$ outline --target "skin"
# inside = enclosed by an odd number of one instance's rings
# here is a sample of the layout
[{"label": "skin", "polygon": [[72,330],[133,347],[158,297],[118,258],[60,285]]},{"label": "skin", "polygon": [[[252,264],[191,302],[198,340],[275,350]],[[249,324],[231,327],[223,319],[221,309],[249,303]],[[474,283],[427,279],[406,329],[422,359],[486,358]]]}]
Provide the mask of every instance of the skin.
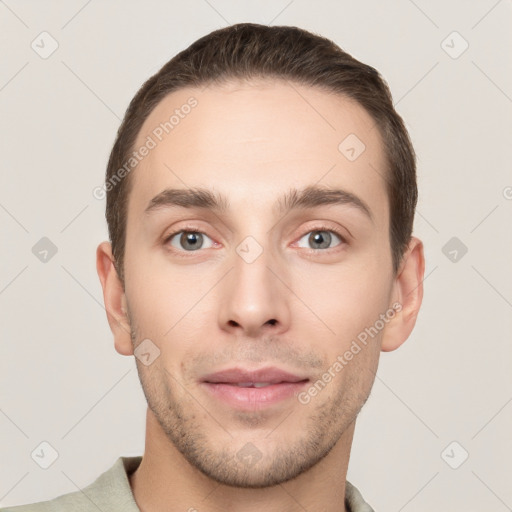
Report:
[{"label": "skin", "polygon": [[[142,511],[335,511],[344,510],[345,482],[357,414],[369,396],[381,351],[395,350],[408,338],[414,326],[423,296],[424,259],[422,242],[413,236],[397,276],[393,275],[389,234],[389,205],[383,178],[385,163],[382,140],[369,114],[349,99],[310,87],[265,80],[249,83],[235,83],[172,92],[156,107],[142,127],[136,145],[141,145],[152,130],[194,95],[199,104],[137,166],[128,206],[124,291],[114,267],[110,243],[102,242],[97,249],[97,268],[116,351],[130,357],[141,340],[150,339],[161,353],[148,367],[136,359],[139,376],[148,402],[145,453],[139,469],[129,478],[135,498]],[[239,411],[207,394],[199,380],[208,373],[235,366],[252,369],[273,365],[316,381],[349,348],[352,341],[397,302],[403,307],[307,405],[293,397],[268,407]],[[292,186],[299,188],[314,184],[345,189],[360,197],[372,210],[373,222],[357,209],[347,205],[329,205],[277,215],[273,202]],[[186,189],[201,186],[227,195],[231,208],[224,214],[187,208],[159,209],[150,215],[143,213],[150,200],[167,187]],[[338,151],[339,143],[350,133],[355,133],[367,148],[353,163]],[[237,245],[251,235],[263,249],[261,255],[249,264],[236,251]],[[166,243],[165,236],[192,226],[205,234],[194,251],[178,235]],[[328,238],[324,228],[339,229],[344,241],[333,233],[327,248],[319,248],[309,236],[318,229]],[[257,448],[260,459],[250,466],[236,456],[249,442]]]}]

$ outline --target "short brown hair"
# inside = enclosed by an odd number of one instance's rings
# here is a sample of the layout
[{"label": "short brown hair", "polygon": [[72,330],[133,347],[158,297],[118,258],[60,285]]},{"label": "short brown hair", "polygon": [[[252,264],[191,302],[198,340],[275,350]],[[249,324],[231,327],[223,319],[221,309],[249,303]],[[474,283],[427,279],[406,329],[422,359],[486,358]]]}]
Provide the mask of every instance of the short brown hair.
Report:
[{"label": "short brown hair", "polygon": [[[417,200],[416,159],[413,147],[402,119],[394,108],[391,93],[385,81],[375,69],[355,59],[330,40],[293,26],[268,26],[250,23],[241,23],[217,30],[201,38],[179,53],[143,84],[130,103],[118,131],[106,170],[106,183],[111,184],[125,162],[130,158],[137,137],[144,122],[159,102],[170,93],[182,88],[225,83],[231,80],[249,80],[253,78],[268,78],[283,79],[337,93],[354,100],[366,110],[376,123],[383,141],[388,168],[384,172],[390,206],[390,242],[395,276],[411,237]],[[133,181],[127,173],[115,186],[107,186],[106,203],[106,217],[116,269],[124,286],[124,256],[128,199]]]}]

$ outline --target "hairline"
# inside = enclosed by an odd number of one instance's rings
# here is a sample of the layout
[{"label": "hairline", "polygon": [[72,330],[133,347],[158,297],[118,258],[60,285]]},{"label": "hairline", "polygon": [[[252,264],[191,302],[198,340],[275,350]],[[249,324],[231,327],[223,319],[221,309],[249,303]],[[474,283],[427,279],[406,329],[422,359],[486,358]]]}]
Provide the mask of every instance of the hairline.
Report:
[{"label": "hairline", "polygon": [[[205,81],[195,85],[179,86],[166,94],[156,103],[143,120],[133,142],[124,156],[124,161],[140,144],[139,140],[143,135],[145,126],[150,117],[161,104],[174,94],[186,91],[203,91],[213,85],[221,90],[234,84],[242,84],[251,88],[263,84],[283,84],[290,85],[290,82],[297,85],[304,86],[348,102],[349,104],[358,106],[372,121],[376,125],[384,159],[384,168],[381,176],[384,180],[386,196],[388,201],[388,214],[391,227],[391,206],[388,187],[390,168],[390,157],[385,138],[378,119],[360,101],[341,91],[337,91],[331,86],[324,84],[310,84],[306,82],[287,78],[269,73],[268,75],[257,73],[248,77],[242,77],[226,75]],[[129,201],[133,191],[134,175],[141,163],[140,161],[126,176],[126,180],[123,199],[126,209],[124,217],[124,234],[126,239]]]},{"label": "hairline", "polygon": [[[129,148],[123,156],[124,161],[136,148],[137,143],[144,132],[146,123],[155,110],[167,99],[175,93],[189,90],[191,91],[204,90],[212,85],[221,89],[232,84],[241,84],[253,87],[263,84],[280,83],[301,85],[316,90],[343,100],[357,106],[365,112],[374,123],[378,131],[379,140],[382,146],[383,164],[384,169],[379,174],[383,178],[387,205],[389,226],[388,235],[392,259],[392,268],[395,264],[392,231],[393,224],[390,183],[392,182],[391,169],[392,158],[387,142],[387,136],[379,116],[369,110],[359,99],[355,98],[345,91],[336,90],[335,86],[324,83],[313,84],[305,80],[299,80],[270,72],[266,73],[257,72],[248,76],[239,76],[231,74],[225,74],[214,78],[203,80],[194,84],[179,85],[166,93],[158,100],[146,114]],[[124,187],[121,193],[122,205],[120,213],[121,220],[124,224],[122,228],[123,238],[121,242],[122,248],[122,267],[120,271],[124,288],[124,270],[126,257],[126,238],[128,227],[128,217],[130,201],[133,192],[135,173],[142,162],[139,162],[125,177]]]}]

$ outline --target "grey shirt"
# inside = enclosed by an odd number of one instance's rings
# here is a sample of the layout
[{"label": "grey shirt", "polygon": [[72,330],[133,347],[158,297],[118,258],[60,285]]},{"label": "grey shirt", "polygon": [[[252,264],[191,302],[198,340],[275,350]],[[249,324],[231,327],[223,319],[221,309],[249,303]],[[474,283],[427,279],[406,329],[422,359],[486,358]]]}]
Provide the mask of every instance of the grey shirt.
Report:
[{"label": "grey shirt", "polygon": [[[0,512],[99,512],[114,512],[118,511],[129,512],[141,512],[134,499],[128,478],[128,476],[136,470],[142,460],[142,456],[135,457],[119,457],[113,466],[102,474],[93,482],[82,490],[62,495],[52,500],[36,503],[5,508],[0,509]],[[346,481],[345,505],[350,512],[375,512],[372,508],[366,503],[355,486]]]}]

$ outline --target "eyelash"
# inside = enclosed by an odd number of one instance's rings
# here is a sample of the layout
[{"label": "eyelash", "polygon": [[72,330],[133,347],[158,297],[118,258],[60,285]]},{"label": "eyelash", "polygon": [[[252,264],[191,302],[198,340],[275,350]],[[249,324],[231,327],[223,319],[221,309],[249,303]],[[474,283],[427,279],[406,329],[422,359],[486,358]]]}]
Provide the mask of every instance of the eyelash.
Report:
[{"label": "eyelash", "polygon": [[[345,236],[341,234],[340,230],[333,228],[329,226],[321,225],[304,233],[299,239],[300,240],[306,235],[313,232],[320,232],[324,231],[333,233],[339,237],[342,242],[337,246],[325,249],[307,249],[305,250],[311,253],[326,252],[340,248],[340,246],[348,243]],[[194,226],[187,225],[169,234],[164,237],[163,243],[166,247],[174,236],[181,233],[199,233],[208,236],[208,235]],[[199,251],[187,251],[170,248],[169,250],[181,257],[190,257],[186,254],[192,254]]]}]

